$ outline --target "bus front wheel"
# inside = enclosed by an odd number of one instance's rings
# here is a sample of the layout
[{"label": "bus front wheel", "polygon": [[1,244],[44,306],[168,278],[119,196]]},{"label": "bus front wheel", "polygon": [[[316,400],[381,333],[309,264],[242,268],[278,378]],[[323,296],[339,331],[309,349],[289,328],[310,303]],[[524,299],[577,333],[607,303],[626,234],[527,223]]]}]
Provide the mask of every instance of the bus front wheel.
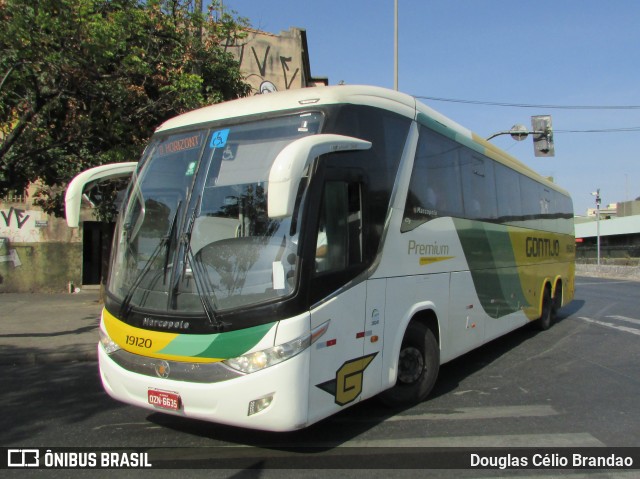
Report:
[{"label": "bus front wheel", "polygon": [[435,383],[439,368],[439,350],[437,342],[431,330],[421,322],[414,321],[409,324],[403,339],[398,360],[397,379],[395,386],[381,393],[380,398],[383,403],[393,407],[409,405],[423,401],[430,393]]}]

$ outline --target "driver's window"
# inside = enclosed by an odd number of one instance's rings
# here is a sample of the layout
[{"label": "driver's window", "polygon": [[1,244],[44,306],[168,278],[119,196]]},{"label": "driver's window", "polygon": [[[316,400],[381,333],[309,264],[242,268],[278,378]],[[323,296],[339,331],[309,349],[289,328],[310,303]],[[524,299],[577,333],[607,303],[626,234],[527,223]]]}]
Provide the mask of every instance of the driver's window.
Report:
[{"label": "driver's window", "polygon": [[361,263],[363,258],[362,237],[363,230],[362,225],[361,188],[359,183],[340,181],[328,181],[324,187],[316,244],[315,267],[316,273],[320,273],[339,271]]}]

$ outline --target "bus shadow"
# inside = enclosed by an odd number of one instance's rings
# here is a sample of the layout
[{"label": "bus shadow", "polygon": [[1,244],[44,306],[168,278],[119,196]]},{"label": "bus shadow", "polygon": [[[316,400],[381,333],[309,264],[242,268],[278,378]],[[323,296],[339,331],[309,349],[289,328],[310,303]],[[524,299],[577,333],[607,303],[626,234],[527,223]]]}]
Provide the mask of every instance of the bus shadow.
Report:
[{"label": "bus shadow", "polygon": [[[187,434],[212,440],[211,446],[233,444],[273,450],[306,453],[322,453],[350,442],[382,423],[415,407],[416,405],[399,408],[389,408],[374,397],[344,410],[307,428],[291,432],[277,433],[245,429],[155,413],[148,416],[147,420],[160,426]],[[526,342],[534,338],[541,332],[528,325],[490,342],[442,366],[439,378],[428,400],[448,395],[457,390],[463,381]],[[584,305],[585,301],[576,300],[562,309],[552,328],[558,326],[564,320],[579,311]]]},{"label": "bus shadow", "polygon": [[[465,354],[442,366],[438,380],[430,396],[430,400],[457,391],[462,381],[500,359],[513,350],[517,350],[522,344],[545,332],[538,329],[536,323],[531,323],[498,338],[497,338],[482,346]],[[574,300],[569,304],[563,307],[555,318],[551,328],[558,327],[566,319],[572,316],[582,309],[585,304],[585,300]]]},{"label": "bus shadow", "polygon": [[573,315],[577,313],[585,306],[586,302],[585,300],[574,299],[571,303],[564,307],[560,311],[559,317],[557,319],[557,323],[568,317]]}]

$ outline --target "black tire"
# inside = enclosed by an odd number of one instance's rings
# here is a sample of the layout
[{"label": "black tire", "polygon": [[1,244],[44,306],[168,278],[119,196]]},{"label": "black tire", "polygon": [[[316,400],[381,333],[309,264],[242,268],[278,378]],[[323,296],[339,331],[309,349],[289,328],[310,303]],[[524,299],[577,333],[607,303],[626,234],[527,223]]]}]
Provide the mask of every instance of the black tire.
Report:
[{"label": "black tire", "polygon": [[553,307],[552,308],[552,323],[557,319],[558,313],[562,306],[562,294],[563,296],[562,288],[562,284],[560,281],[556,286],[556,290],[552,300]]},{"label": "black tire", "polygon": [[552,321],[553,311],[553,300],[551,296],[551,292],[550,287],[546,286],[544,290],[543,297],[542,306],[542,310],[540,318],[536,322],[537,329],[544,331],[549,329],[551,325]]},{"label": "black tire", "polygon": [[418,321],[412,321],[407,328],[403,339],[398,362],[398,376],[395,386],[381,393],[380,400],[385,404],[392,407],[405,406],[418,403],[427,398],[433,387],[437,378],[440,361],[438,344],[431,330]]}]

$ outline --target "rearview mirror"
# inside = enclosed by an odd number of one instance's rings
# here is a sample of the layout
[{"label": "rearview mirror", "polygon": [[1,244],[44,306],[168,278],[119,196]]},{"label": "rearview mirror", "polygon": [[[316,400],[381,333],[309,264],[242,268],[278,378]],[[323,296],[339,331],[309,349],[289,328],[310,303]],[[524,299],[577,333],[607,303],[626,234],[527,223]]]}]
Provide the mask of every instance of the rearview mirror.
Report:
[{"label": "rearview mirror", "polygon": [[78,227],[79,221],[81,201],[84,188],[87,184],[105,180],[129,176],[134,172],[138,164],[137,162],[126,162],[103,165],[92,168],[82,172],[75,176],[69,184],[65,197],[65,210],[67,223],[69,227]]},{"label": "rearview mirror", "polygon": [[287,145],[277,156],[270,170],[268,188],[268,198],[267,202],[268,216],[275,219],[292,216],[299,182],[305,168],[314,159],[322,154],[355,150],[366,150],[372,147],[371,142],[352,137],[333,134],[320,134],[301,138]]}]

